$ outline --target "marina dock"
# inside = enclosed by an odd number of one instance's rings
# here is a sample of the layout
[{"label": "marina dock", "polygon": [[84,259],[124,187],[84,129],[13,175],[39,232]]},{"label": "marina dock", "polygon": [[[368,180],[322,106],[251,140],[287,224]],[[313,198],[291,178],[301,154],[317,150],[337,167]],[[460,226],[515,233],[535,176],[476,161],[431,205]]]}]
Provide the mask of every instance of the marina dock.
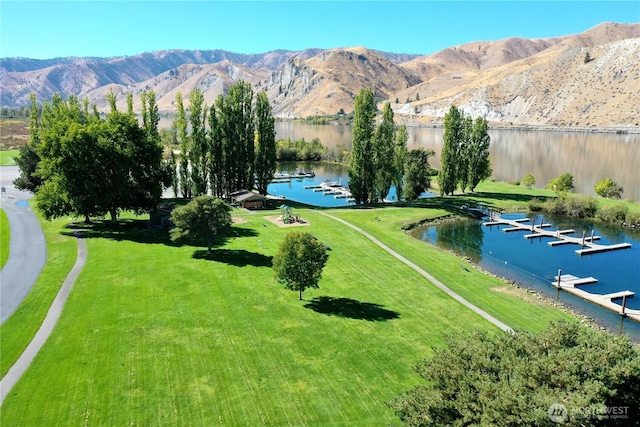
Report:
[{"label": "marina dock", "polygon": [[322,192],[324,196],[333,196],[337,199],[346,199],[347,202],[353,202],[354,200],[351,193],[347,187],[341,185],[340,183],[327,180],[319,184],[306,185],[302,188],[306,189],[310,189],[314,192]]},{"label": "marina dock", "polygon": [[547,230],[552,225],[544,223],[535,224],[534,219],[524,218],[512,220],[499,217],[490,219],[490,221],[483,223],[485,226],[504,225],[508,225],[511,227],[502,229],[504,232],[523,231],[530,231],[524,237],[528,239],[546,237],[556,239],[547,243],[550,247],[565,244],[575,244],[582,247],[574,252],[579,255],[586,255],[621,249],[630,248],[631,243],[623,243],[608,245],[602,245],[594,243],[595,240],[599,240],[601,236],[595,236],[592,231],[591,236],[587,236],[583,231],[582,237],[573,237],[568,235],[576,231],[571,229],[565,230]]},{"label": "marina dock", "polygon": [[[637,321],[640,321],[640,310],[626,308],[626,302],[627,298],[634,297],[635,293],[631,291],[627,290],[606,294],[597,294],[588,292],[580,288],[579,286],[596,283],[598,280],[592,277],[581,278],[568,274],[561,274],[560,276],[556,275],[551,285],[581,298],[597,304],[601,306]],[[613,300],[622,298],[622,305],[614,303]]]}]

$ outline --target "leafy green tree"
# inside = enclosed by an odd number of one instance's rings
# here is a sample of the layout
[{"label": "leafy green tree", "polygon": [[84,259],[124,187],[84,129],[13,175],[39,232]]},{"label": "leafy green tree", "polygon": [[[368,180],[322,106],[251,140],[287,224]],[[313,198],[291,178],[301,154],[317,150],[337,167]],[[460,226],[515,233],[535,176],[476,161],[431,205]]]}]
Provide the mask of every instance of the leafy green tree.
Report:
[{"label": "leafy green tree", "polygon": [[20,147],[19,154],[15,159],[16,163],[20,170],[20,176],[14,180],[14,184],[18,189],[27,191],[34,192],[42,185],[42,179],[38,177],[36,172],[40,157],[37,150],[40,141],[38,132],[39,124],[39,111],[37,103],[37,99],[35,93],[31,93],[29,97],[31,106],[29,117],[29,138],[28,143]]},{"label": "leafy green tree", "polygon": [[275,121],[272,114],[272,110],[267,97],[266,92],[262,91],[257,95],[255,112],[256,118],[256,153],[254,169],[256,176],[256,186],[260,194],[267,195],[267,188],[276,171],[276,152],[275,129]]},{"label": "leafy green tree", "polygon": [[162,147],[152,135],[157,133],[140,127],[136,119],[130,112],[122,113],[116,109],[115,96],[111,91],[106,97],[112,111],[103,119],[89,112],[86,102],[82,104],[76,96],[70,96],[65,102],[59,95],[55,95],[50,103],[44,103],[41,121],[38,129],[39,141],[36,149],[40,159],[37,170],[44,184],[36,191],[36,201],[47,219],[72,214],[83,216],[88,221],[91,216],[102,216],[109,213],[113,222],[117,221],[118,212],[125,209],[140,212],[153,210],[161,198],[164,179],[164,169],[162,163]]},{"label": "leafy green tree", "polygon": [[584,62],[585,64],[591,61],[592,59],[589,52],[588,51],[585,53]]},{"label": "leafy green tree", "polygon": [[394,173],[392,181],[396,188],[396,194],[399,202],[403,196],[404,184],[405,168],[407,157],[407,152],[408,132],[405,124],[401,124],[397,130],[394,147]]},{"label": "leafy green tree", "polygon": [[248,82],[238,81],[228,89],[224,124],[227,130],[227,151],[230,155],[226,161],[234,162],[231,169],[234,173],[228,176],[226,183],[230,184],[228,192],[244,189],[253,189],[255,182],[254,168],[255,150],[254,120],[252,107],[253,93],[251,86]]},{"label": "leafy green tree", "polygon": [[285,288],[291,290],[299,292],[299,299],[302,300],[302,293],[309,288],[318,288],[318,283],[321,278],[322,272],[328,258],[327,247],[310,234],[305,232],[290,232],[285,238],[281,244],[278,252],[273,259],[273,267],[276,279],[285,285]]},{"label": "leafy green tree", "polygon": [[404,196],[406,200],[416,200],[423,192],[428,190],[431,186],[429,173],[430,169],[428,159],[435,154],[433,150],[416,149],[409,151],[406,163],[406,170]]},{"label": "leafy green tree", "polygon": [[[453,333],[445,337],[445,347],[435,349],[435,355],[414,367],[425,382],[406,392],[389,403],[405,426],[461,426],[474,425],[519,426],[555,426],[558,421],[567,426],[601,425],[622,426],[637,424],[640,405],[640,350],[626,338],[596,331],[575,322],[554,322],[545,330],[537,334],[525,332],[507,333],[491,333],[483,331]],[[624,408],[624,418],[598,419],[597,414],[607,415],[606,408]]]},{"label": "leafy green tree", "polygon": [[232,222],[231,213],[231,208],[226,202],[213,196],[205,195],[195,197],[187,205],[174,209],[172,212],[171,218],[176,227],[171,230],[171,240],[190,239],[197,240],[206,243],[207,247],[207,252],[211,253],[212,245],[216,238],[222,237],[226,236],[231,227]]},{"label": "leafy green tree", "polygon": [[177,167],[178,169],[177,156],[172,148],[169,155],[169,160],[167,163],[167,174],[170,180],[170,185],[173,192],[174,198],[177,198],[179,194],[179,183],[178,174]]},{"label": "leafy green tree", "polygon": [[610,178],[605,178],[596,183],[594,190],[599,196],[607,198],[617,199],[621,198],[623,192],[623,188]]},{"label": "leafy green tree", "polygon": [[176,95],[176,103],[177,115],[174,122],[174,127],[177,131],[178,141],[180,145],[179,166],[179,179],[181,194],[183,198],[192,198],[192,188],[193,188],[189,163],[189,159],[191,148],[191,141],[188,135],[186,114],[183,102],[182,93],[179,91]]},{"label": "leafy green tree", "polygon": [[367,88],[361,90],[355,98],[354,107],[354,115],[352,129],[352,150],[348,172],[349,178],[349,188],[357,204],[368,203],[371,199],[374,192],[375,178],[375,164],[372,160],[373,146],[374,148],[373,140],[375,136],[375,118],[376,110],[373,91]]},{"label": "leafy green tree", "polygon": [[438,183],[440,195],[452,195],[457,186],[459,172],[457,160],[460,156],[460,145],[464,138],[464,122],[462,110],[459,110],[456,106],[452,105],[448,113],[445,114],[444,121],[444,126],[443,145],[441,155],[441,166],[438,176]]},{"label": "leafy green tree", "polygon": [[189,94],[189,110],[190,114],[189,119],[191,127],[190,142],[190,150],[188,156],[191,169],[192,195],[195,196],[206,194],[208,189],[208,143],[205,130],[207,108],[204,102],[204,95],[201,89],[195,87]]},{"label": "leafy green tree", "polygon": [[573,182],[573,178],[572,174],[568,173],[564,173],[559,176],[548,183],[545,188],[553,190],[558,196],[562,197],[566,197],[567,193],[571,191],[574,187]]},{"label": "leafy green tree", "polygon": [[464,116],[462,119],[463,128],[462,139],[458,141],[458,147],[457,145],[458,154],[456,157],[456,170],[457,182],[461,191],[464,192],[468,186],[470,166],[470,153],[469,148],[471,144],[471,140],[473,129],[473,121],[470,116]]},{"label": "leafy green tree", "polygon": [[472,129],[469,138],[467,138],[468,144],[465,150],[468,161],[468,177],[467,184],[470,191],[474,191],[476,186],[483,180],[489,178],[492,172],[490,164],[489,153],[490,137],[488,134],[488,124],[485,118],[479,117],[473,123]]},{"label": "leafy green tree", "polygon": [[226,172],[225,161],[226,158],[223,147],[228,145],[224,142],[225,133],[222,128],[222,122],[219,116],[218,107],[224,105],[223,95],[219,95],[217,101],[211,105],[208,119],[209,125],[208,139],[209,141],[209,155],[210,159],[209,164],[209,184],[213,195],[220,198],[224,196],[226,187],[225,182],[225,170]]},{"label": "leafy green tree", "polygon": [[394,120],[394,114],[388,101],[384,106],[382,117],[382,121],[376,130],[374,141],[375,185],[376,195],[381,200],[385,200],[393,182],[394,172],[394,142],[396,130]]},{"label": "leafy green tree", "polygon": [[533,187],[534,186],[536,182],[535,177],[531,174],[529,173],[523,178],[521,184],[525,186],[525,187],[529,189]]}]

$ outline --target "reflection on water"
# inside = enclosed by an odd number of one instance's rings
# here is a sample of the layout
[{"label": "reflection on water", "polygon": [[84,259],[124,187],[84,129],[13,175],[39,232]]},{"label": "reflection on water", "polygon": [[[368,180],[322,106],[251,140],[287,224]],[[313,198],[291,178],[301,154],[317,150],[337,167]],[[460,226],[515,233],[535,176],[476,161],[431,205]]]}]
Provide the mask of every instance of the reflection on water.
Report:
[{"label": "reflection on water", "polygon": [[[623,197],[640,202],[640,176],[636,166],[640,164],[640,134],[621,135],[609,133],[563,132],[515,130],[500,130],[494,129],[489,131],[491,138],[490,154],[494,178],[500,181],[510,182],[519,181],[527,174],[531,173],[536,179],[536,187],[542,187],[551,180],[566,172],[571,173],[574,178],[575,191],[582,194],[595,195],[593,187],[601,179],[610,177],[624,188]],[[350,126],[340,125],[313,125],[289,122],[276,122],[276,134],[279,139],[302,139],[311,140],[317,137],[324,146],[343,145],[350,148],[352,135]],[[443,132],[442,128],[408,127],[409,139],[408,144],[410,149],[420,147],[434,150],[435,155],[431,163],[434,167],[439,167]]]},{"label": "reflection on water", "polygon": [[[595,277],[598,283],[583,286],[583,290],[597,294],[605,294],[628,290],[637,294],[628,300],[627,307],[640,310],[640,232],[567,217],[531,215],[537,224],[541,220],[552,224],[552,229],[574,229],[573,236],[590,235],[593,230],[600,237],[599,244],[631,243],[632,248],[583,256],[575,255],[576,245],[548,246],[549,238],[526,239],[523,232],[502,232],[503,226],[486,227],[479,220],[463,220],[418,228],[411,232],[414,237],[466,257],[494,274],[511,279],[555,299],[555,290],[550,284],[560,268],[564,274],[570,274],[580,277]],[[618,314],[562,291],[559,296],[562,302],[586,314],[615,331],[619,330],[620,318]],[[627,319],[624,323],[625,334],[640,342],[640,323]],[[520,214],[504,215],[512,219],[524,217]]]}]

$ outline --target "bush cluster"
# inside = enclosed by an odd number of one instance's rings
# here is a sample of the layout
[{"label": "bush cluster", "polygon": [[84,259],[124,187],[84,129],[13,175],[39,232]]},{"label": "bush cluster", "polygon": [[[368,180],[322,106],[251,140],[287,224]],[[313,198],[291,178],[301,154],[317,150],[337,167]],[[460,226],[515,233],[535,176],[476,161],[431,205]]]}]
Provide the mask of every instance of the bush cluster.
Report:
[{"label": "bush cluster", "polygon": [[318,161],[323,160],[326,150],[324,146],[320,142],[318,138],[314,138],[311,142],[307,142],[303,137],[301,140],[293,141],[289,140],[281,140],[277,142],[276,153],[276,157],[277,161]]},{"label": "bush cluster", "polygon": [[599,208],[597,198],[589,196],[577,196],[573,197],[566,197],[550,198],[545,201],[533,197],[528,204],[528,209],[532,212],[543,212],[556,215],[568,216],[578,218],[595,218],[606,223],[619,224],[634,227],[640,227],[640,212],[629,212],[628,208],[625,204],[608,205]]}]

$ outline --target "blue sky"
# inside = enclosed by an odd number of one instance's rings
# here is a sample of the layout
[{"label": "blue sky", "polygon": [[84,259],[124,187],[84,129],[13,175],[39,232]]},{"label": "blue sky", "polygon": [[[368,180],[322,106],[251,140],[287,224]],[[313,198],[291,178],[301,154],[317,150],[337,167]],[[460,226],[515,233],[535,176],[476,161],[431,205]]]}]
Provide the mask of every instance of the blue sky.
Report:
[{"label": "blue sky", "polygon": [[314,47],[323,48],[358,46],[399,53],[430,54],[447,47],[474,41],[489,41],[512,37],[539,38],[580,33],[602,22],[640,23],[640,1],[480,1],[277,1],[73,1],[69,2],[0,0],[0,57],[23,57],[43,59],[65,56],[122,56],[163,49],[221,49],[241,53],[261,53],[277,49],[297,50]]}]

